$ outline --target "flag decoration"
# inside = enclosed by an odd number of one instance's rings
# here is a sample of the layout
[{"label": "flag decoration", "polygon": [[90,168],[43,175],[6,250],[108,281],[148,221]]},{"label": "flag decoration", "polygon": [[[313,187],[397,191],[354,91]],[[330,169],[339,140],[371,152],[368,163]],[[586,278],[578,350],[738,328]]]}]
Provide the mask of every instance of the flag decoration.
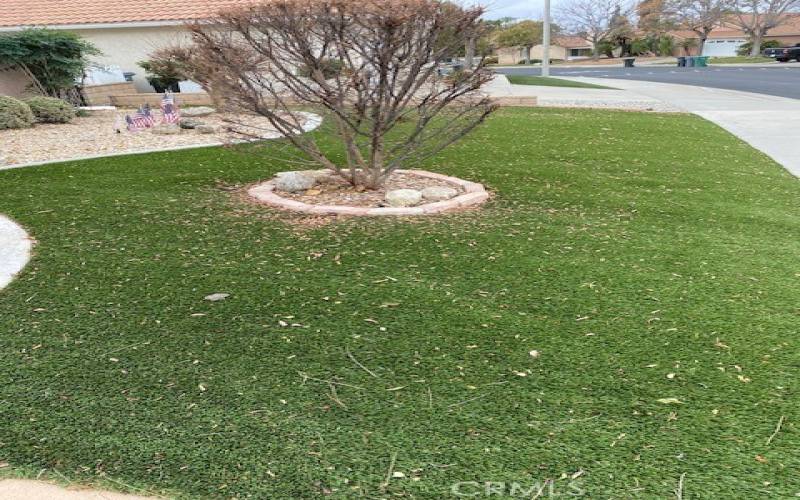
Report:
[{"label": "flag decoration", "polygon": [[148,128],[153,127],[156,123],[155,117],[152,112],[151,108],[149,104],[145,103],[140,109],[140,114],[141,112],[146,127]]},{"label": "flag decoration", "polygon": [[178,123],[180,119],[180,114],[176,103],[173,94],[169,92],[166,92],[163,97],[160,105],[162,114],[162,124],[171,124]]},{"label": "flag decoration", "polygon": [[137,132],[145,128],[149,128],[155,125],[155,119],[148,104],[139,107],[133,116],[127,114],[125,118],[128,131],[133,132]]}]

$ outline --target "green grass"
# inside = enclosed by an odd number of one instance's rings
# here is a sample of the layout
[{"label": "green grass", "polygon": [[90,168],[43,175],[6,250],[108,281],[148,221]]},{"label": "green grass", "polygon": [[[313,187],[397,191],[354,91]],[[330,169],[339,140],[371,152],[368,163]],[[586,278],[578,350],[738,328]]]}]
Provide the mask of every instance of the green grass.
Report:
[{"label": "green grass", "polygon": [[755,57],[747,56],[732,56],[728,57],[711,57],[708,62],[710,64],[737,64],[758,63],[762,63],[775,62],[775,59],[767,57],[763,57],[759,56]]},{"label": "green grass", "polygon": [[[0,461],[30,476],[43,469],[72,481],[109,483],[200,498],[431,498],[447,498],[454,482],[503,482],[527,488],[552,477],[556,493],[578,488],[589,498],[670,498],[684,473],[684,498],[788,498],[800,491],[798,296],[800,292],[800,183],[772,161],[708,122],[692,116],[559,109],[506,109],[427,167],[485,183],[495,194],[484,210],[421,220],[361,219],[295,227],[298,217],[247,204],[225,187],[255,182],[291,166],[218,148],[92,160],[0,172],[0,209],[25,225],[37,240],[35,258],[18,280],[0,294]],[[232,294],[226,301],[211,303],[202,299],[214,291]],[[780,417],[786,416],[780,432],[767,444]]]},{"label": "green grass", "polygon": [[542,86],[560,87],[581,88],[604,89],[611,89],[611,87],[602,86],[593,84],[557,78],[551,77],[520,75],[506,75],[512,84]]}]

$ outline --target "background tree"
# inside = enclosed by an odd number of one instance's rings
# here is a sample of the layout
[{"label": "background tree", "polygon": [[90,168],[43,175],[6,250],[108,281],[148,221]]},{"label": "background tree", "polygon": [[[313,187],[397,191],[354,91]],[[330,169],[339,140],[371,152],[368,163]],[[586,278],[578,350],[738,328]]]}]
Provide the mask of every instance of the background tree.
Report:
[{"label": "background tree", "polygon": [[649,37],[654,39],[659,37],[675,27],[675,21],[672,14],[668,8],[667,0],[642,0],[636,6],[637,28]]},{"label": "background tree", "polygon": [[634,29],[626,13],[623,12],[621,7],[618,3],[615,7],[614,13],[610,22],[610,29],[607,37],[617,46],[620,47],[620,55],[625,56],[630,54],[630,42],[634,39],[635,33]]},{"label": "background tree", "polygon": [[29,29],[0,35],[0,69],[19,69],[31,79],[36,90],[44,95],[74,100],[73,93],[77,83],[82,79],[85,69],[89,64],[87,57],[101,53],[98,49],[74,33],[42,29]]},{"label": "background tree", "polygon": [[761,44],[764,37],[770,30],[786,22],[787,18],[786,13],[798,7],[800,0],[731,0],[736,14],[730,17],[730,22],[739,28],[747,34],[752,44],[750,56],[758,56],[761,51]]},{"label": "background tree", "polygon": [[584,37],[592,43],[593,49],[593,59],[598,59],[601,53],[610,53],[603,50],[604,46],[602,42],[608,39],[615,13],[623,7],[619,0],[565,0],[557,10],[557,16],[561,25],[570,32],[577,33]]},{"label": "background tree", "polygon": [[669,8],[673,13],[678,24],[697,34],[699,39],[699,53],[702,54],[705,43],[711,31],[716,27],[718,27],[723,18],[729,12],[730,0],[673,0]]},{"label": "background tree", "polygon": [[684,38],[679,44],[683,51],[686,56],[690,55],[691,51],[698,46],[697,40],[692,38]]},{"label": "background tree", "polygon": [[522,47],[524,52],[524,62],[530,65],[530,52],[533,46],[541,44],[543,37],[543,26],[541,21],[525,20],[511,25],[498,31],[494,38],[495,43],[500,47]]},{"label": "background tree", "polygon": [[675,41],[673,37],[668,35],[662,35],[658,40],[658,48],[657,53],[661,56],[672,56],[675,48]]},{"label": "background tree", "polygon": [[[160,56],[181,60],[181,70],[217,95],[225,95],[228,107],[261,115],[300,152],[293,161],[326,167],[356,186],[378,188],[393,170],[415,164],[441,151],[479,125],[496,106],[479,90],[492,76],[481,63],[472,71],[441,75],[437,62],[464,45],[466,38],[480,35],[482,8],[455,9],[437,0],[276,0],[222,12],[216,19],[190,26],[192,45],[160,52]],[[315,109],[324,114],[324,123],[343,150],[331,152],[319,146],[317,137],[325,137],[325,133],[304,134],[302,109]],[[340,72],[326,74],[331,59],[341,61]],[[299,75],[297,67],[307,68]]]}]

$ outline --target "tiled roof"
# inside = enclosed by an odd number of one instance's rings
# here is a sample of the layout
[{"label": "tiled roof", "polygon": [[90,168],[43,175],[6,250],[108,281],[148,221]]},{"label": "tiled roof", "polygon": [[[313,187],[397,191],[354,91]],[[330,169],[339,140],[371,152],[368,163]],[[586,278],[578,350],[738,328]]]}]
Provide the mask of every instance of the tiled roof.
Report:
[{"label": "tiled roof", "polygon": [[552,45],[554,45],[566,48],[580,48],[591,47],[591,43],[585,39],[578,36],[572,36],[560,35],[560,36],[554,36]]},{"label": "tiled roof", "polygon": [[[766,36],[771,38],[785,36],[800,36],[800,15],[796,14],[785,14],[785,18],[782,23],[778,26],[769,30]],[[747,38],[747,36],[736,24],[737,19],[731,15],[727,20],[723,22],[709,33],[709,39],[740,38]],[[678,30],[674,31],[670,31],[668,34],[682,38],[698,38],[697,34],[688,30]]]},{"label": "tiled roof", "polygon": [[210,17],[220,10],[233,6],[251,4],[254,0],[0,0],[0,27],[97,24],[157,21],[178,21],[202,19]]}]

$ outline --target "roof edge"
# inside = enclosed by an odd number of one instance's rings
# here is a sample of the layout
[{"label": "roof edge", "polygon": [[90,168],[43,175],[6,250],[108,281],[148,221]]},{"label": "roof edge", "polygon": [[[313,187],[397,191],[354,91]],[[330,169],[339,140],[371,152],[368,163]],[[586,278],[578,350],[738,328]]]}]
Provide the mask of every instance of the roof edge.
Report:
[{"label": "roof edge", "polygon": [[175,26],[184,24],[193,21],[198,21],[195,19],[187,19],[183,20],[138,21],[99,23],[63,24],[28,25],[6,26],[0,26],[0,32],[9,32],[20,31],[32,28],[41,28],[61,30],[98,29],[119,28],[130,28],[153,27]]}]

